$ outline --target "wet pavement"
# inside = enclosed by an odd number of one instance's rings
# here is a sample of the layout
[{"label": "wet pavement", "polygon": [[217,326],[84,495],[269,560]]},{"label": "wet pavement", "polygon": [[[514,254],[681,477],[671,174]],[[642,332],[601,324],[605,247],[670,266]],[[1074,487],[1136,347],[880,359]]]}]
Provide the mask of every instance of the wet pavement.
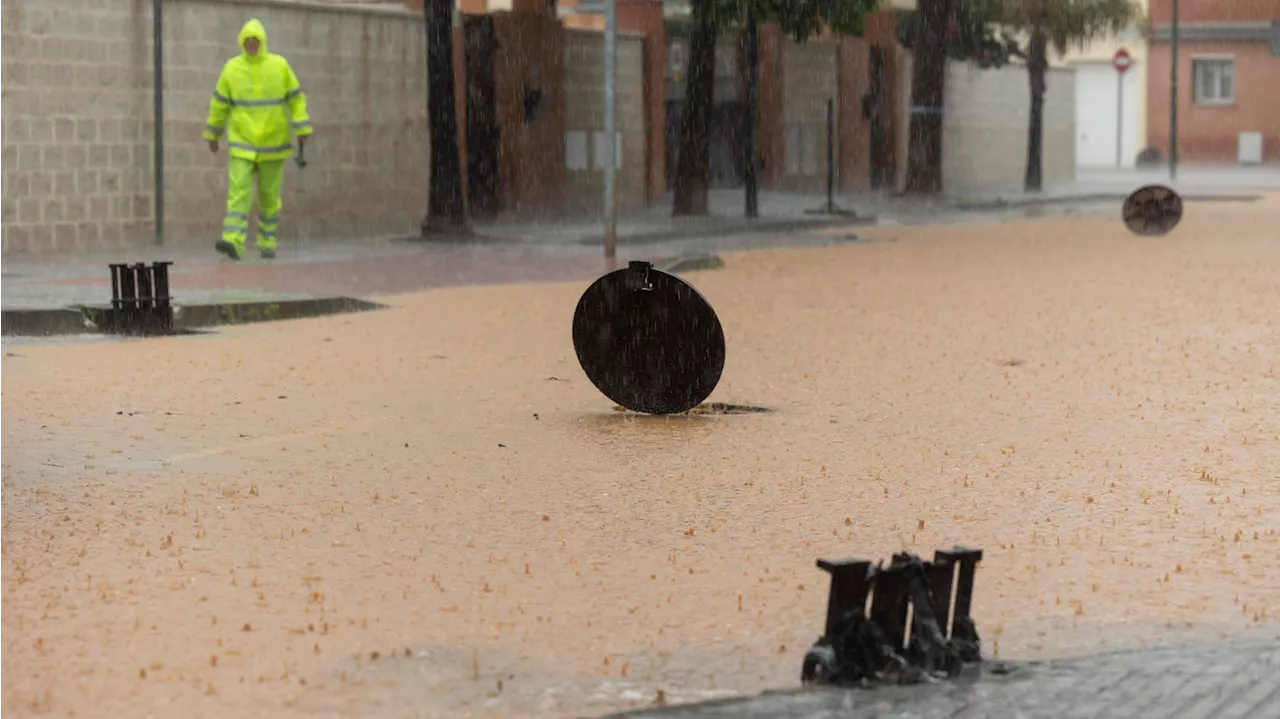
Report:
[{"label": "wet pavement", "polygon": [[602,715],[663,700],[674,704],[795,687],[803,651],[821,632],[828,584],[813,560],[964,544],[984,548],[973,612],[990,658],[1045,659],[1189,643],[1274,639],[1280,582],[1279,428],[1280,264],[1273,234],[1280,198],[1259,203],[1207,203],[1166,238],[1134,238],[1114,216],[855,230],[867,242],[727,254],[724,269],[687,275],[720,314],[729,347],[724,376],[711,401],[770,407],[770,414],[653,418],[617,413],[580,373],[569,338],[573,307],[588,280],[453,288],[384,297],[385,311],[232,328],[194,337],[7,347],[3,361],[3,709],[26,715],[565,717]]},{"label": "wet pavement", "polygon": [[377,297],[459,285],[554,281],[589,277],[599,269],[602,262],[584,257],[558,257],[491,251],[486,248],[385,241],[342,244],[317,244],[282,249],[278,260],[262,260],[251,254],[244,260],[232,263],[209,250],[194,248],[135,250],[120,254],[99,253],[6,258],[2,303],[5,310],[62,307],[78,304],[108,304],[112,295],[108,263],[171,261],[171,290],[178,305],[333,296]]},{"label": "wet pavement", "polygon": [[[234,263],[204,248],[181,247],[87,253],[14,256],[5,257],[1,304],[6,313],[61,309],[82,305],[106,306],[111,298],[109,263],[171,261],[171,294],[179,308],[247,303],[302,302],[310,299],[343,297],[368,299],[453,286],[542,282],[592,278],[606,267],[600,248],[584,241],[581,232],[590,232],[591,223],[530,224],[524,229],[534,237],[479,237],[458,241],[430,242],[377,239],[336,243],[314,243],[282,248],[278,260],[261,260],[251,253],[243,260]],[[711,218],[719,223],[713,232],[684,236],[642,235],[620,244],[619,264],[635,258],[663,266],[681,260],[712,257],[725,252],[767,248],[820,246],[871,241],[861,234],[867,224],[845,220],[743,227]],[[1064,207],[918,213],[885,215],[877,224],[938,224],[1090,212],[1109,215],[1115,207],[1069,205]]]},{"label": "wet pavement", "polygon": [[[341,297],[366,299],[450,286],[552,281],[587,278],[603,268],[600,221],[594,218],[547,221],[529,220],[477,223],[473,237],[424,242],[385,237],[283,244],[279,260],[260,261],[252,249],[241,263],[229,262],[206,247],[183,244],[173,247],[85,253],[5,256],[1,305],[5,310],[60,309],[76,305],[104,305],[110,300],[109,262],[175,261],[173,291],[179,305],[221,305],[245,302],[279,302]],[[1082,171],[1077,181],[1049,187],[1040,194],[974,192],[964,196],[929,199],[898,197],[888,193],[839,194],[835,206],[856,215],[824,216],[825,196],[812,193],[762,192],[759,219],[742,218],[742,190],[715,190],[710,193],[710,216],[672,219],[667,202],[620,220],[619,260],[640,259],[662,263],[678,258],[753,249],[816,246],[862,240],[868,226],[948,225],[1051,217],[1118,216],[1122,197],[1141,184],[1169,182],[1164,170]],[[1280,187],[1280,172],[1270,168],[1190,168],[1183,168],[1175,185],[1197,208],[1221,197],[1258,197],[1257,192]]]},{"label": "wet pavement", "polygon": [[881,688],[869,691],[819,690],[768,694],[758,697],[693,704],[668,709],[654,708],[613,715],[609,719],[710,719],[717,716],[741,719],[825,719],[839,716],[848,719],[986,719],[994,717],[1018,717],[1022,719],[1124,719],[1159,716],[1210,719],[1257,719],[1280,717],[1280,637],[1269,640],[1121,653],[1080,659],[1007,665],[936,685]]}]

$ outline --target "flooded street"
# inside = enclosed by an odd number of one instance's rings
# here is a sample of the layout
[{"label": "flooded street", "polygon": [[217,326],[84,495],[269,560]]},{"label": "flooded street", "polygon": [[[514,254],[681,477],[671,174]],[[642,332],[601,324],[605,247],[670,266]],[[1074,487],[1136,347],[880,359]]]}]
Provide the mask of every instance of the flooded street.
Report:
[{"label": "flooded street", "polygon": [[24,716],[577,716],[796,685],[803,652],[822,631],[828,579],[813,561],[964,544],[984,548],[973,609],[988,657],[1039,658],[1276,632],[1280,590],[1280,261],[1275,224],[1280,197],[1253,204],[1189,203],[1185,220],[1168,238],[1134,238],[1116,217],[1065,218],[954,227],[858,228],[863,244],[725,255],[726,269],[687,276],[719,312],[728,342],[726,369],[711,401],[768,407],[769,414],[656,418],[618,413],[581,373],[570,340],[570,320],[584,283],[450,289],[395,298],[384,312],[224,329],[215,336],[5,348],[4,386],[3,709]]}]

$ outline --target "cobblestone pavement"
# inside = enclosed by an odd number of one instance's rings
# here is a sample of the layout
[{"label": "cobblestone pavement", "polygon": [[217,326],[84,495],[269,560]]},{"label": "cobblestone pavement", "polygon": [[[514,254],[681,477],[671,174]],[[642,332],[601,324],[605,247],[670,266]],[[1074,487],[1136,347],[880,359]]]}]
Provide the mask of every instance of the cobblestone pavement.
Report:
[{"label": "cobblestone pavement", "polygon": [[869,690],[820,690],[770,693],[759,696],[608,715],[612,719],[711,719],[718,716],[746,719],[983,719],[1002,717],[1022,719],[1140,719],[1159,717],[1170,719],[1277,719],[1280,715],[1280,638],[1270,640],[1171,648],[1056,661],[1005,664],[1003,668],[928,686],[887,687]]}]

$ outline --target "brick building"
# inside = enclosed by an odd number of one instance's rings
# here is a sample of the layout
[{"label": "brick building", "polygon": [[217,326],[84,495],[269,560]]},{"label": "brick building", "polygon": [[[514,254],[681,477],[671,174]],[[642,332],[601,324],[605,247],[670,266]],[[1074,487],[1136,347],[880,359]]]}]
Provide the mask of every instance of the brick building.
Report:
[{"label": "brick building", "polygon": [[[1180,3],[1178,70],[1178,151],[1179,161],[1213,163],[1280,163],[1280,0],[1200,0]],[[1148,16],[1151,27],[1148,73],[1148,143],[1164,156],[1168,152],[1170,123],[1171,0],[1150,0]]]}]

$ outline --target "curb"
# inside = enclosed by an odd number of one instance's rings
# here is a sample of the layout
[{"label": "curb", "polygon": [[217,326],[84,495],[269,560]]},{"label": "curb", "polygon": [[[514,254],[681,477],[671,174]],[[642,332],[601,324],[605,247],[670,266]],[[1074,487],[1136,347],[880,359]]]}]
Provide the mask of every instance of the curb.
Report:
[{"label": "curb", "polygon": [[[175,328],[179,334],[216,326],[247,324],[309,318],[382,309],[385,305],[349,297],[320,297],[290,300],[236,302],[222,302],[175,306],[174,317]],[[48,336],[98,334],[98,326],[105,306],[78,306],[64,309],[23,309],[2,311],[2,336]]]},{"label": "curb", "polygon": [[[686,239],[713,237],[726,237],[761,233],[782,232],[794,232],[832,227],[878,224],[875,216],[856,217],[850,216],[832,216],[821,219],[802,219],[770,221],[743,224],[719,228],[694,228],[651,231],[620,235],[618,239],[620,243],[649,244]],[[593,246],[601,242],[600,236],[590,235],[571,240],[570,244]]]},{"label": "curb", "polygon": [[193,329],[227,325],[247,324],[309,318],[384,309],[387,305],[349,297],[339,296],[312,298],[297,300],[218,303],[184,306],[174,320],[179,329]]},{"label": "curb", "polygon": [[[974,211],[1012,209],[1052,205],[1112,202],[1122,202],[1128,198],[1129,193],[1093,193],[1082,195],[1009,199],[998,198],[989,200],[958,200],[947,203],[947,208],[965,211]],[[1260,200],[1262,196],[1257,194],[1183,194],[1182,198],[1184,202],[1252,202]]]},{"label": "curb", "polygon": [[93,331],[84,313],[75,308],[57,309],[4,310],[0,314],[0,333],[4,336],[37,336],[86,334]]},{"label": "curb", "polygon": [[726,265],[725,261],[719,255],[709,254],[705,255],[693,255],[674,258],[657,266],[661,271],[673,274],[679,274],[687,272],[723,269]]},{"label": "curb", "polygon": [[[715,237],[724,237],[773,232],[794,232],[832,227],[877,224],[877,217],[842,214],[810,219],[747,220],[734,217],[742,223],[718,227],[685,227],[618,234],[619,243],[644,245],[670,241]],[[410,244],[453,246],[460,245],[497,245],[598,246],[602,241],[601,236],[595,233],[566,237],[549,243],[536,237],[486,233],[483,229],[473,229],[463,233],[440,233],[423,237],[415,236],[401,237],[398,241]]]}]

